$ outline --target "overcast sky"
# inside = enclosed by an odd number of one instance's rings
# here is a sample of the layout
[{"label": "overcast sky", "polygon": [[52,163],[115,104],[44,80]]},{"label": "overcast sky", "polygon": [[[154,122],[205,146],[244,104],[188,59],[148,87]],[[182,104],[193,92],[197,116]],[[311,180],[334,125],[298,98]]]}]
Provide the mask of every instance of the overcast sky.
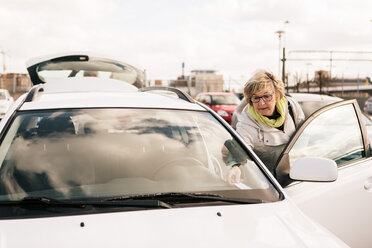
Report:
[{"label": "overcast sky", "polygon": [[[243,84],[256,69],[267,69],[278,75],[279,69],[279,39],[276,31],[281,30],[285,31],[281,44],[286,47],[288,59],[312,58],[329,59],[329,53],[297,53],[298,50],[366,51],[370,54],[333,54],[334,59],[372,59],[372,0],[366,0],[225,0],[57,0],[0,0],[0,48],[6,52],[7,72],[26,72],[25,61],[30,58],[63,51],[92,51],[111,56],[146,69],[149,79],[175,79],[182,71],[181,63],[185,61],[185,75],[195,69],[213,69],[224,75],[225,81],[235,85]],[[333,76],[361,77],[372,76],[372,61],[353,62],[335,61],[331,64]],[[292,61],[287,62],[286,68],[292,79],[297,75],[305,80],[308,70],[312,77],[314,69],[330,70],[330,61]]]}]

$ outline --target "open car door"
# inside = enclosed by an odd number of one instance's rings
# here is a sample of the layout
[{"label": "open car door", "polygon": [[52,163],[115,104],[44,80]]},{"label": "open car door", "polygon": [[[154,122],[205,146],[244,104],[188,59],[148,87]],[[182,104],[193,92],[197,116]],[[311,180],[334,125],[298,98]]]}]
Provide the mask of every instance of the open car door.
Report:
[{"label": "open car door", "polygon": [[[356,100],[348,100],[326,106],[311,115],[301,126],[283,151],[276,167],[276,176],[280,183],[284,186],[286,191],[306,214],[327,228],[352,247],[372,247],[372,237],[369,232],[372,228],[372,161],[368,136],[361,112]],[[296,181],[294,170],[295,165],[302,162],[302,175],[320,172],[323,167],[314,158],[333,160],[337,166],[336,176],[332,182],[320,182],[323,180],[305,181]]]}]

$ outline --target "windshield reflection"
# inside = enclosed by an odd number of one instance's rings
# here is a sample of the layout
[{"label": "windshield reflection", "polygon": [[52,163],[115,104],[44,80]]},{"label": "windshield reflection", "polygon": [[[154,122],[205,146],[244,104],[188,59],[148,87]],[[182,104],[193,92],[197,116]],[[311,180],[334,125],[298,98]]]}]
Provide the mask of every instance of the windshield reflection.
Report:
[{"label": "windshield reflection", "polygon": [[[232,152],[225,148],[226,141],[234,139],[227,131],[207,113],[188,111],[130,109],[84,109],[86,110],[34,112],[19,114],[14,121],[3,142],[0,149],[1,169],[0,199],[20,199],[26,196],[43,196],[58,199],[75,199],[170,192],[195,192],[218,191],[233,192],[239,190],[238,186],[227,184],[226,175],[229,169],[226,165],[227,153]],[[242,148],[237,147],[242,163],[242,182],[245,186],[244,189],[263,189],[262,198],[277,199],[278,194]]]}]

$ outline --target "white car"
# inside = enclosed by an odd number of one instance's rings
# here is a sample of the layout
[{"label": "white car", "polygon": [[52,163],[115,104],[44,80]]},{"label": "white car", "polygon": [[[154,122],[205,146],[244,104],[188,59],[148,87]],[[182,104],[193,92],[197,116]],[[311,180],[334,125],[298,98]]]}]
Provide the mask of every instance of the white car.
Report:
[{"label": "white car", "polygon": [[[26,95],[20,97],[0,123],[0,240],[2,248],[13,247],[204,247],[347,247],[341,240],[301,212],[257,157],[243,142],[231,127],[218,115],[179,90],[168,88],[135,88],[133,79],[128,83],[114,79],[93,77],[57,79],[50,73],[51,80],[44,79],[45,84],[38,84]],[[77,56],[63,56],[29,65],[47,75],[47,66],[59,75],[58,63],[62,63],[64,72],[83,69]],[[240,184],[229,184],[225,176],[230,168],[225,164],[230,156],[241,163],[242,179]],[[334,180],[335,175],[323,176],[322,171],[306,176],[305,161],[292,169],[305,180],[311,180],[318,176],[327,181]],[[331,160],[325,160],[324,172],[336,172],[336,167]],[[85,69],[89,68],[90,55],[86,55],[83,61]],[[113,66],[106,66],[106,73],[118,66],[116,61]],[[133,78],[133,70],[129,70],[126,78]]]},{"label": "white car", "polygon": [[12,96],[9,94],[8,90],[4,89],[0,89],[0,119],[2,119],[7,111],[8,111],[9,107],[13,104],[14,100]]}]

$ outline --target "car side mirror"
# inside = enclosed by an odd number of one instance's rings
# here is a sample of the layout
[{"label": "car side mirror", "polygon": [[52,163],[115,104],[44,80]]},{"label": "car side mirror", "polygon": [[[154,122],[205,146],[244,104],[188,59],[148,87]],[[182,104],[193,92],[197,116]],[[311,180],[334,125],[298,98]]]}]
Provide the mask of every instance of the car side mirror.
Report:
[{"label": "car side mirror", "polygon": [[296,160],[294,164],[291,166],[289,176],[293,180],[308,181],[325,182],[331,182],[336,180],[338,176],[338,170],[337,165],[335,161],[327,158],[307,157],[301,158]]}]

